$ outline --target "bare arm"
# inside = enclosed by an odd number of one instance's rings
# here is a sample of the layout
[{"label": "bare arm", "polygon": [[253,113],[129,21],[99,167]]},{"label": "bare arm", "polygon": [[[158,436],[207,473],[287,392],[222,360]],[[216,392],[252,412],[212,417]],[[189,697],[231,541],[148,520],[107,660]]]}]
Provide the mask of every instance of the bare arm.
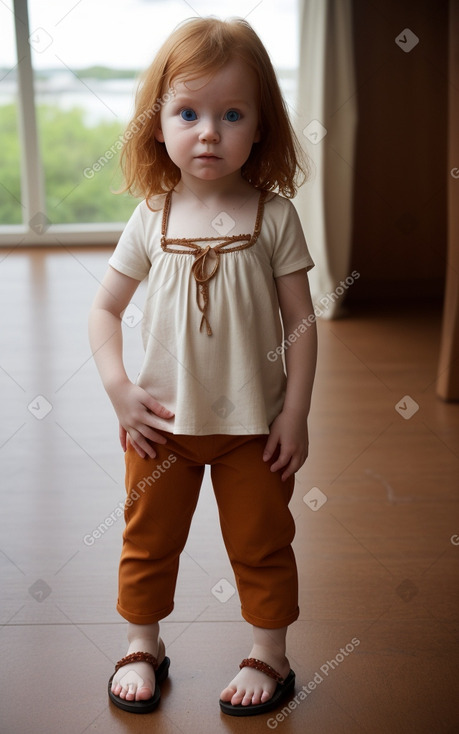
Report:
[{"label": "bare arm", "polygon": [[307,321],[308,317],[314,313],[306,270],[303,269],[276,279],[276,284],[284,330],[284,339],[288,344],[285,353],[287,380],[286,394],[282,411],[272,423],[263,459],[269,461],[279,445],[280,449],[279,458],[271,465],[271,472],[283,469],[282,478],[283,482],[301,467],[308,455],[308,437],[307,420],[309,412],[317,357],[317,333],[315,320]]},{"label": "bare arm", "polygon": [[89,317],[89,336],[94,358],[104,386],[120,421],[120,437],[123,448],[126,449],[126,434],[129,434],[131,442],[141,457],[147,455],[154,457],[156,453],[151,442],[165,443],[165,438],[152,427],[152,413],[165,419],[170,418],[174,415],[144,390],[130,381],[125,370],[123,362],[123,346],[121,322],[121,313],[125,310],[140,282],[109,267],[94,300]]}]

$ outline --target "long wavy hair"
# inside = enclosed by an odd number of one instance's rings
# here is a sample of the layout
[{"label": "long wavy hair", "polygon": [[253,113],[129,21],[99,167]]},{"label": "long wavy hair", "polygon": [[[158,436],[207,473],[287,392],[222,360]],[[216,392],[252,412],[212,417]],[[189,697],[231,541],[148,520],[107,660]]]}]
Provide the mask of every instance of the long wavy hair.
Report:
[{"label": "long wavy hair", "polygon": [[155,132],[160,126],[160,113],[162,105],[173,93],[173,81],[178,78],[190,80],[214,74],[233,58],[240,58],[255,71],[259,87],[259,118],[260,141],[253,144],[249,157],[241,169],[242,176],[255,188],[278,192],[288,198],[294,198],[298,188],[309,175],[308,159],[299,142],[292,126],[269,55],[254,30],[245,20],[237,18],[227,20],[208,17],[187,20],[180,24],[164,43],[141,79],[136,96],[135,112],[124,135],[124,143],[121,154],[121,164],[126,184],[122,190],[149,200],[153,196],[174,189],[181,177],[180,169],[170,160],[164,144],[156,139]]}]

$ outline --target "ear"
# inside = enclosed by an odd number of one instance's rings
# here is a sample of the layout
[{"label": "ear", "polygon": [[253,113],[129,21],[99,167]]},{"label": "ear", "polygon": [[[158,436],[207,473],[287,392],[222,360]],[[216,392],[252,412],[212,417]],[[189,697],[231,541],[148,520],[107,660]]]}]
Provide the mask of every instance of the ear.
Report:
[{"label": "ear", "polygon": [[164,143],[164,136],[162,131],[161,128],[157,128],[155,131],[154,136],[159,142]]}]

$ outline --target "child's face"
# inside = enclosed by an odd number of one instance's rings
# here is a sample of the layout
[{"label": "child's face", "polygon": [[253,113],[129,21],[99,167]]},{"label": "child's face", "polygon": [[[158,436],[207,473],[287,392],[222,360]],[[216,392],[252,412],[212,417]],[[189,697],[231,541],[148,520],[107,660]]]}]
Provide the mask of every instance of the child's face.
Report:
[{"label": "child's face", "polygon": [[254,73],[241,59],[233,59],[211,77],[190,80],[175,80],[173,86],[176,94],[161,109],[160,127],[155,135],[160,142],[164,142],[169,156],[182,172],[182,179],[190,176],[201,180],[212,181],[238,173],[250,155],[252,144],[260,139],[258,124],[258,98],[257,81]]}]

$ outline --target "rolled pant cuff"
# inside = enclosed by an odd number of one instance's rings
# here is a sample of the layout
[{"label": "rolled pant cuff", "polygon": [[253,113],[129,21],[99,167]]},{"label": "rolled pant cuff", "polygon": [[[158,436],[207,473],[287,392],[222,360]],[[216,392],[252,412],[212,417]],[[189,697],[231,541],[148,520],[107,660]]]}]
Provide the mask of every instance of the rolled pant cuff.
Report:
[{"label": "rolled pant cuff", "polygon": [[141,614],[133,613],[123,609],[118,602],[116,608],[119,614],[129,622],[133,624],[145,625],[146,624],[152,624],[158,622],[168,616],[173,611],[174,603],[168,607],[153,613],[147,614]]},{"label": "rolled pant cuff", "polygon": [[250,614],[241,609],[241,614],[246,621],[255,626],[266,629],[277,629],[288,626],[297,620],[299,616],[299,606],[291,615],[277,620],[267,619],[260,618]]}]

